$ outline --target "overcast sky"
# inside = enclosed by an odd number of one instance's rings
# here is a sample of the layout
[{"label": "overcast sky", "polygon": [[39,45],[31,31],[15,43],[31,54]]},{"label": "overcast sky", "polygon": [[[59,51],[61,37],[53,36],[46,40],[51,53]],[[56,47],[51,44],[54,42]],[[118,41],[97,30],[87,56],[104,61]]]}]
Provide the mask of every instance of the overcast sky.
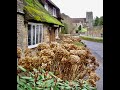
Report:
[{"label": "overcast sky", "polygon": [[68,15],[72,18],[85,18],[86,16],[86,11],[92,11],[93,13],[93,17],[99,16],[97,17],[103,16],[103,0],[52,0],[54,3],[55,4],[60,8],[61,12],[62,13],[66,13],[64,14]]}]

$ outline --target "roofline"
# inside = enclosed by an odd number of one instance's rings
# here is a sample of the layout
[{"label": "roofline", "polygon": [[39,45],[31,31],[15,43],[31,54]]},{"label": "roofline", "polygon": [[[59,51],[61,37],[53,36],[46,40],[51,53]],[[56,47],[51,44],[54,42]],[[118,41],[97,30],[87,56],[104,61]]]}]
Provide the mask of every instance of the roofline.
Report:
[{"label": "roofline", "polygon": [[25,13],[23,12],[17,11],[17,14],[25,15]]},{"label": "roofline", "polygon": [[70,18],[73,19],[87,19],[85,18]]},{"label": "roofline", "polygon": [[54,4],[51,0],[46,0],[55,7],[59,9],[60,10],[58,6]]}]

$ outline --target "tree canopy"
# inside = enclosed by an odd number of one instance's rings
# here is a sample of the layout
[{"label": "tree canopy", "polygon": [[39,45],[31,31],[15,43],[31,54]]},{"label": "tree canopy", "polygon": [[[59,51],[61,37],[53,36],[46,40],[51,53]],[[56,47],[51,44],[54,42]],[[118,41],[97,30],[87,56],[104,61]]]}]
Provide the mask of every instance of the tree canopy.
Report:
[{"label": "tree canopy", "polygon": [[97,17],[95,18],[94,22],[94,26],[99,26],[103,25],[103,16],[99,17],[101,18]]}]

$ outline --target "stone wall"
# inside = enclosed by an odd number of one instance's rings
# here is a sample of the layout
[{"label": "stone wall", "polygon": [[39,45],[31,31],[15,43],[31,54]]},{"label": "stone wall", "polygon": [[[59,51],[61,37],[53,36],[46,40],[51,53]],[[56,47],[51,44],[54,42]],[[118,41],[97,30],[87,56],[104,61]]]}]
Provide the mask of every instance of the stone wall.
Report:
[{"label": "stone wall", "polygon": [[17,46],[21,48],[23,50],[25,50],[28,44],[28,43],[27,39],[28,41],[27,37],[28,39],[27,28],[27,24],[24,23],[24,16],[20,14],[17,14]]},{"label": "stone wall", "polygon": [[55,38],[58,39],[59,39],[59,32],[60,28],[57,28],[55,31]]},{"label": "stone wall", "polygon": [[95,37],[102,37],[101,33],[102,35],[103,33],[103,26],[95,26],[97,27],[93,27],[90,31],[88,28],[88,30],[85,34],[85,35]]},{"label": "stone wall", "polygon": [[49,35],[48,26],[46,25],[44,25],[43,30],[43,41],[45,42],[49,42]]},{"label": "stone wall", "polygon": [[24,14],[23,10],[24,4],[23,5],[23,0],[17,0],[17,12],[22,13]]}]

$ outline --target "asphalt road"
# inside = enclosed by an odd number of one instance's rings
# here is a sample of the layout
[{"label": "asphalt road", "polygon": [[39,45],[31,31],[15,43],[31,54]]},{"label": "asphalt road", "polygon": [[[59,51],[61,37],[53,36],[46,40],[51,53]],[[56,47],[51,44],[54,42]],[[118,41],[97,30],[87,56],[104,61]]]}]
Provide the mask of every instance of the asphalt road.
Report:
[{"label": "asphalt road", "polygon": [[84,42],[90,50],[91,51],[94,56],[95,54],[95,56],[97,59],[100,65],[97,69],[96,71],[97,75],[101,78],[100,79],[97,83],[97,90],[103,90],[103,43],[92,42],[90,41],[82,40],[82,42]]}]

